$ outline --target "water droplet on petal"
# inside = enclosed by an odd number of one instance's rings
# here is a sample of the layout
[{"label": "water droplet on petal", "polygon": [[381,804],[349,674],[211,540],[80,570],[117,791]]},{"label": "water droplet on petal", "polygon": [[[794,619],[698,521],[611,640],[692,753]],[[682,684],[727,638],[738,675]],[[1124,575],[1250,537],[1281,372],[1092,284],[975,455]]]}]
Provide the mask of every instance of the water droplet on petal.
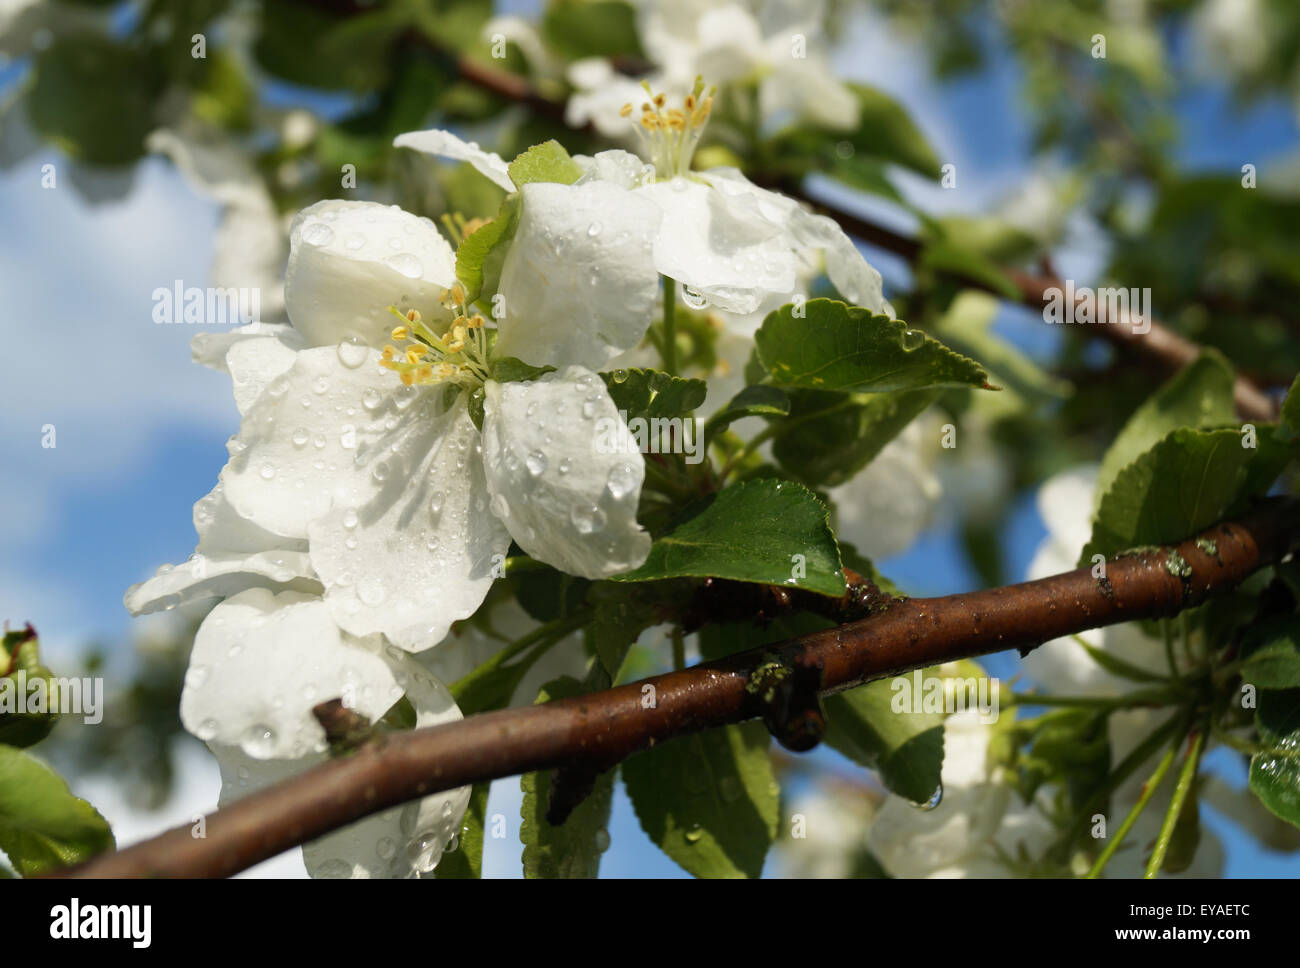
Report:
[{"label": "water droplet on petal", "polygon": [[358,337],[352,336],[340,341],[337,346],[337,352],[340,362],[346,367],[352,369],[359,367],[366,361],[368,354],[367,346]]},{"label": "water droplet on petal", "polygon": [[301,448],[305,446],[310,438],[308,431],[304,428],[299,428],[292,434],[292,443],[297,448]]},{"label": "water droplet on petal", "polygon": [[571,521],[580,534],[590,534],[603,528],[607,519],[605,514],[598,506],[585,504],[575,504],[571,511]]},{"label": "water droplet on petal", "polygon": [[708,300],[704,295],[688,286],[683,285],[681,291],[682,300],[688,307],[694,310],[701,310],[708,306]]},{"label": "water droplet on petal", "polygon": [[352,529],[356,527],[359,521],[359,517],[355,509],[349,508],[344,513],[342,517],[342,523],[345,528]]},{"label": "water droplet on petal", "polygon": [[412,279],[419,279],[423,273],[423,267],[418,257],[407,251],[384,258],[384,263],[402,275]]},{"label": "water droplet on petal", "polygon": [[543,474],[547,467],[547,460],[544,454],[535,450],[527,456],[525,463],[530,476],[537,477]]},{"label": "water droplet on petal", "polygon": [[275,750],[276,734],[271,727],[261,724],[254,724],[247,730],[244,738],[243,747],[248,754],[256,758],[262,759],[269,758]]},{"label": "water droplet on petal", "polygon": [[319,221],[313,221],[304,226],[301,233],[302,240],[314,246],[323,246],[328,244],[334,239],[334,231],[330,226]]},{"label": "water droplet on petal", "polygon": [[620,462],[612,467],[608,473],[606,485],[611,495],[617,500],[621,500],[635,491],[639,483],[635,467],[628,462]]}]

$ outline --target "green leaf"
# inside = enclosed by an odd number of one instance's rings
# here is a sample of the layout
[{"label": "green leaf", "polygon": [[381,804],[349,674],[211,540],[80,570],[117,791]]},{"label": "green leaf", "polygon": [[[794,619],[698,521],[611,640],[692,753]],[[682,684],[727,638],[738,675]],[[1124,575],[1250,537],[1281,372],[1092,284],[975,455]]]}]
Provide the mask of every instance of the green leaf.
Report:
[{"label": "green leaf", "polygon": [[[546,819],[553,776],[549,770],[524,774],[521,779],[522,796],[520,839],[523,844],[522,863],[525,878],[594,878],[598,876],[601,855],[609,846],[608,826],[614,785],[614,771],[603,772],[596,780],[593,790],[560,826],[552,826]],[[565,676],[544,684],[539,694],[537,703],[583,694],[587,690],[577,679]]]},{"label": "green leaf", "polygon": [[1234,375],[1229,364],[1217,351],[1208,348],[1189,366],[1185,368],[1158,389],[1131,416],[1104,456],[1099,473],[1096,492],[1098,504],[1122,470],[1171,432],[1181,427],[1204,429],[1232,424],[1235,419],[1233,396]]},{"label": "green leaf", "polygon": [[[885,787],[915,803],[928,803],[940,786],[944,750],[943,735],[944,713],[910,709],[903,711],[902,698],[911,699],[911,676],[877,681],[828,697],[823,701],[827,724],[826,743],[860,765],[878,771]],[[893,689],[895,680],[906,686],[906,693]],[[924,674],[934,676],[934,669]]]},{"label": "green leaf", "polygon": [[1248,629],[1241,647],[1244,660],[1241,673],[1244,681],[1254,684],[1258,689],[1271,690],[1300,688],[1300,617],[1289,615],[1270,618]]},{"label": "green leaf", "polygon": [[543,14],[540,26],[542,37],[550,49],[569,61],[593,57],[643,57],[636,24],[636,13],[632,5],[622,0],[551,0]]},{"label": "green leaf", "polygon": [[511,179],[517,188],[521,188],[526,184],[537,182],[547,182],[571,185],[582,175],[582,170],[573,160],[564,147],[553,139],[529,148],[509,163],[508,170]]},{"label": "green leaf", "polygon": [[491,364],[491,379],[498,383],[535,380],[546,373],[555,372],[556,368],[552,366],[534,366],[514,357],[502,357],[493,360]]},{"label": "green leaf", "polygon": [[588,597],[594,609],[594,616],[585,629],[587,640],[611,681],[616,680],[630,649],[644,630],[660,623],[672,603],[673,591],[667,584],[663,587],[654,585],[636,586],[599,583],[592,587]]},{"label": "green leaf", "polygon": [[473,786],[469,803],[463,820],[456,851],[445,851],[433,873],[436,879],[479,879],[482,875],[482,859],[484,843],[485,817],[490,784],[478,783]]},{"label": "green leaf", "polygon": [[64,780],[42,762],[12,747],[0,746],[0,846],[20,875],[28,876],[41,874],[82,861],[114,846],[114,839],[107,822],[88,802],[73,796]]},{"label": "green leaf", "polygon": [[1256,724],[1260,742],[1276,749],[1276,753],[1268,752],[1256,753],[1251,760],[1249,778],[1250,788],[1267,808],[1280,818],[1300,828],[1300,707],[1300,689],[1264,690],[1259,693]]},{"label": "green leaf", "polygon": [[988,375],[979,365],[919,331],[909,329],[906,323],[834,300],[819,298],[804,303],[804,318],[795,317],[796,305],[787,305],[769,314],[756,334],[756,346],[760,361],[778,385],[824,390],[880,392],[951,386],[988,387]]},{"label": "green leaf", "polygon": [[847,481],[863,468],[918,415],[937,398],[939,390],[925,389],[892,393],[848,393],[808,390],[792,390],[788,393],[793,407],[787,420],[777,427],[772,453],[785,472],[809,486],[832,487]]},{"label": "green leaf", "polygon": [[457,704],[465,715],[502,708],[509,705],[512,696],[529,669],[547,650],[544,642],[526,651],[522,656],[512,655],[513,646],[507,646],[499,653],[448,687]]},{"label": "green leaf", "polygon": [[1234,430],[1200,431],[1180,428],[1165,437],[1120,472],[1098,506],[1091,539],[1080,557],[1081,566],[1090,562],[1095,553],[1110,557],[1122,551],[1142,546],[1168,544],[1181,541],[1221,519],[1235,500],[1245,480],[1246,466],[1254,452],[1241,446],[1241,432]]},{"label": "green leaf", "polygon": [[622,765],[625,786],[644,831],[670,858],[696,877],[759,877],[769,848],[775,838],[778,819],[779,791],[768,754],[769,736],[762,724],[753,721],[670,740],[635,755]]},{"label": "green leaf", "polygon": [[484,294],[494,294],[498,284],[507,246],[516,233],[521,205],[521,196],[513,192],[503,200],[497,216],[463,239],[456,252],[456,277],[466,289],[469,301],[476,301]]},{"label": "green leaf", "polygon": [[616,407],[630,418],[669,418],[691,413],[704,402],[708,387],[704,380],[678,377],[662,371],[646,368],[632,368],[599,373]]},{"label": "green leaf", "polygon": [[708,420],[704,430],[706,448],[712,439],[736,421],[750,416],[778,417],[789,413],[791,404],[788,395],[778,388],[765,385],[752,385],[743,389]]},{"label": "green leaf", "polygon": [[[646,581],[682,577],[713,577],[801,588],[832,596],[843,595],[845,588],[838,548],[828,525],[827,507],[809,490],[798,484],[769,477],[733,485],[690,506],[683,520],[653,543],[646,561],[635,571],[613,577],[615,582]],[[793,577],[799,561],[795,556],[802,556],[803,577]]]},{"label": "green leaf", "polygon": [[146,136],[157,124],[154,114],[158,69],[142,49],[124,46],[96,34],[78,33],[75,37],[59,38],[36,56],[32,83],[26,98],[28,118],[37,132],[55,142],[68,156],[98,165],[122,165],[143,156]]}]

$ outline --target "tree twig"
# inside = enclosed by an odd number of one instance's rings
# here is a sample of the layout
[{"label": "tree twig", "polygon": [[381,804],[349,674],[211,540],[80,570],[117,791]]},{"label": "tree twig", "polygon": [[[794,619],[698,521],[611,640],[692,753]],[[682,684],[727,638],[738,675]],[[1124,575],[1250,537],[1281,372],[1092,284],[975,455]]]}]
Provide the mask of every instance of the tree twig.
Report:
[{"label": "tree twig", "polygon": [[1045,641],[1103,625],[1174,614],[1235,586],[1258,568],[1278,560],[1300,540],[1300,501],[1274,497],[1234,521],[1222,523],[1177,546],[1178,568],[1170,567],[1170,549],[1153,549],[1111,560],[1101,581],[1086,568],[1031,582],[942,598],[892,600],[867,618],[727,658],[570,699],[476,715],[456,723],[383,736],[347,756],[339,757],[227,806],[208,817],[204,839],[195,839],[187,825],[62,873],[78,876],[227,876],[374,813],[435,792],[542,769],[594,766],[603,770],[658,742],[763,715],[763,704],[752,685],[775,662],[818,673],[820,694],[834,693],[876,679],[957,659],[1013,649],[1026,653]]}]

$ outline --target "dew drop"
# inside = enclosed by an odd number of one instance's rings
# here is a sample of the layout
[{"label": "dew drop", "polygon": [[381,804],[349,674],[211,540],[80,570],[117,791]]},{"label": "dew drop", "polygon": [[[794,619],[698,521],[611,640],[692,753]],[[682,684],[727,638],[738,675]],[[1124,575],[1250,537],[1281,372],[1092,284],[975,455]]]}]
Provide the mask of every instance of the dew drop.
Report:
[{"label": "dew drop", "polygon": [[688,307],[694,310],[701,310],[708,306],[708,300],[704,295],[688,286],[683,285],[681,291],[682,300]]},{"label": "dew drop", "polygon": [[403,252],[384,258],[384,263],[402,275],[412,279],[419,279],[423,273],[423,268],[418,257],[408,252]]},{"label": "dew drop", "polygon": [[368,354],[366,345],[356,335],[340,341],[337,346],[337,352],[340,362],[346,367],[352,369],[359,367],[366,361]]},{"label": "dew drop", "polygon": [[275,750],[276,734],[272,728],[263,724],[253,724],[246,732],[244,739],[243,747],[248,754],[259,759],[269,758]]},{"label": "dew drop", "polygon": [[928,800],[921,802],[911,801],[912,805],[924,811],[929,811],[933,810],[939,806],[942,800],[943,794],[943,787],[941,783],[936,788]]},{"label": "dew drop", "polygon": [[606,486],[612,496],[617,500],[621,500],[634,492],[639,482],[635,467],[628,462],[621,462],[614,465],[608,472]]},{"label": "dew drop", "polygon": [[304,428],[299,428],[292,434],[292,443],[297,448],[304,448],[310,438],[308,431]]},{"label": "dew drop", "polygon": [[595,221],[590,224],[587,230],[587,235],[594,238],[600,234],[602,230],[601,222]]},{"label": "dew drop", "polygon": [[926,339],[925,333],[919,330],[915,330],[909,329],[904,332],[902,340],[903,349],[910,351],[918,349],[925,343]]},{"label": "dew drop", "polygon": [[603,528],[607,519],[605,513],[596,505],[575,504],[571,511],[571,520],[575,528],[582,534],[590,534]]},{"label": "dew drop", "polygon": [[378,408],[382,401],[382,396],[376,389],[369,389],[364,392],[362,398],[363,406],[370,411]]},{"label": "dew drop", "polygon": [[358,597],[363,604],[370,607],[376,607],[382,604],[386,597],[386,591],[382,583],[377,578],[365,578],[358,586]]},{"label": "dew drop", "polygon": [[314,246],[323,246],[328,244],[334,239],[334,231],[328,225],[318,221],[313,221],[304,226],[301,235],[302,240]]},{"label": "dew drop", "polygon": [[534,477],[539,477],[544,473],[547,467],[547,460],[544,454],[538,451],[534,451],[526,457],[525,464],[530,475]]},{"label": "dew drop", "polygon": [[275,469],[271,464],[267,463],[262,465],[259,471],[260,477],[265,480],[271,480],[275,475]]},{"label": "dew drop", "polygon": [[350,508],[344,512],[342,519],[343,526],[348,529],[352,529],[356,527],[359,521],[358,515],[355,509]]}]

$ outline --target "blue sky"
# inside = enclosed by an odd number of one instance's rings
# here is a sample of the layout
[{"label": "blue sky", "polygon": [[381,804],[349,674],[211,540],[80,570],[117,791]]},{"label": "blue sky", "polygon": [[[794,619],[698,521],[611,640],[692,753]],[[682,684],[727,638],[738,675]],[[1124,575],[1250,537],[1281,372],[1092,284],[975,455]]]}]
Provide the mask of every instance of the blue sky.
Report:
[{"label": "blue sky", "polygon": [[[218,211],[194,195],[169,165],[156,159],[141,165],[126,198],[90,207],[68,183],[65,161],[48,146],[0,174],[0,351],[8,363],[6,404],[0,416],[0,503],[0,618],[36,624],[54,663],[72,663],[89,640],[126,643],[133,627],[121,603],[122,591],[163,563],[183,560],[194,547],[190,508],[212,485],[226,458],[224,442],[238,425],[227,379],[190,363],[191,326],[159,326],[150,319],[152,290],[181,278],[189,285],[205,286]],[[936,86],[910,43],[887,34],[875,21],[859,20],[844,39],[835,63],[843,74],[883,87],[909,106],[944,158],[958,164],[960,188],[949,192],[908,179],[908,190],[931,211],[983,211],[1023,186],[1030,171],[1028,134],[1014,59],[999,58],[985,75],[952,87]],[[1185,166],[1236,171],[1244,159],[1264,166],[1293,154],[1298,136],[1292,106],[1274,102],[1240,115],[1209,81],[1189,87],[1179,103],[1186,138],[1178,153]],[[881,564],[887,573],[914,594],[944,594],[977,586],[951,533],[928,533],[906,554]],[[216,792],[215,767],[202,753],[184,758],[182,800],[158,817],[132,816],[99,779],[84,790],[117,821],[124,841],[187,818],[194,803],[210,807]],[[682,872],[645,840],[622,793],[616,802],[605,874],[680,877]],[[1230,874],[1296,875],[1300,861],[1258,850],[1216,817],[1209,824],[1228,841]],[[517,874],[518,782],[506,780],[495,787],[489,811],[506,815],[512,838],[488,846],[487,868],[501,875]],[[1012,574],[1020,575],[1045,533],[1029,494],[1020,497],[1005,544]],[[1055,334],[1026,314],[1007,311],[998,329],[1032,353],[1049,352]],[[1083,279],[1094,277],[1105,256],[1085,230],[1059,254],[1062,272]],[[1212,758],[1221,774],[1240,786],[1245,776],[1235,759],[1219,750]],[[867,253],[895,285],[906,279],[906,268],[882,253]],[[41,164],[58,166],[58,188],[40,188]],[[1015,662],[1000,656],[990,663],[993,673],[1010,677]],[[57,447],[41,448],[43,426],[56,427]],[[18,67],[0,71],[0,93],[22,73]],[[866,211],[898,219],[875,204],[855,202]],[[280,89],[276,101],[292,103],[296,92]]]}]

